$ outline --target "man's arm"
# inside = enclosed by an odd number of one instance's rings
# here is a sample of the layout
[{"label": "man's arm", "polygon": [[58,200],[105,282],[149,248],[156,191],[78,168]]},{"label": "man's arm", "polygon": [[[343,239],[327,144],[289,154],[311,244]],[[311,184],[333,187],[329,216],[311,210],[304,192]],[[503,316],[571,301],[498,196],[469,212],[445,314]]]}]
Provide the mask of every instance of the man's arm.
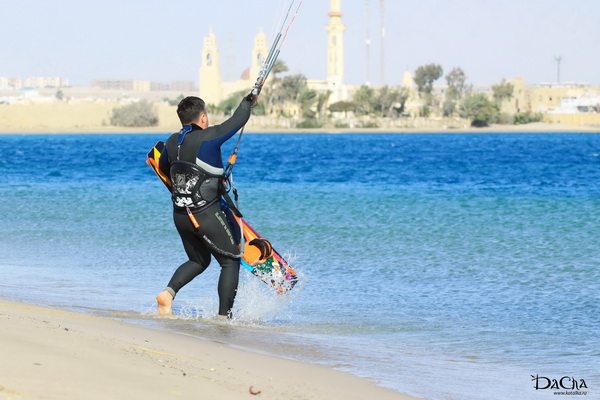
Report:
[{"label": "man's arm", "polygon": [[252,100],[248,100],[246,96],[237,108],[232,116],[221,124],[213,126],[214,130],[212,136],[207,138],[209,140],[214,141],[221,145],[230,138],[244,126],[250,118],[251,112]]}]

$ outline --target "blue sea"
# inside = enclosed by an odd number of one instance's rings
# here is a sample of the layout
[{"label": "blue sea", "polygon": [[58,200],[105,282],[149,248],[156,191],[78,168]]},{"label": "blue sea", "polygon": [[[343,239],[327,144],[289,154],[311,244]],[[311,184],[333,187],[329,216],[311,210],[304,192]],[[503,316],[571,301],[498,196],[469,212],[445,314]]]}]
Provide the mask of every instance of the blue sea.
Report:
[{"label": "blue sea", "polygon": [[[1,135],[0,236],[0,297],[106,316],[292,359],[327,365],[363,377],[393,390],[429,399],[555,399],[555,389],[546,388],[542,379],[536,391],[534,377],[583,381],[587,395],[570,394],[577,398],[600,398],[600,134],[557,133],[465,134],[244,134],[234,175],[246,219],[284,255],[299,273],[301,282],[287,295],[278,295],[243,269],[232,322],[224,327],[210,321],[217,310],[216,284],[220,267],[216,262],[178,294],[175,304],[176,320],[157,319],[154,299],[186,257],[172,222],[170,196],[145,162],[147,151],[165,135]],[[224,150],[225,158],[233,146],[233,141]]]}]

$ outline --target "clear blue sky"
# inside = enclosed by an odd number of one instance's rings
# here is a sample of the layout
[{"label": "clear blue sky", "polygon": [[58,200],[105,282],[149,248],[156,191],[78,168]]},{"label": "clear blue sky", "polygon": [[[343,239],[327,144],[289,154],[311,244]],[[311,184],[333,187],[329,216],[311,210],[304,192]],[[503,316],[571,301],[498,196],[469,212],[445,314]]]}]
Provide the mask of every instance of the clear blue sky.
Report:
[{"label": "clear blue sky", "polygon": [[[59,76],[67,78],[75,85],[88,85],[92,79],[142,79],[168,83],[175,80],[197,80],[203,40],[211,27],[217,36],[225,80],[236,79],[249,64],[253,39],[261,26],[270,35],[280,0],[172,0],[104,0],[100,1],[50,0],[0,0],[0,29],[2,40],[0,48],[0,76],[28,77],[33,76]],[[471,83],[478,85],[493,84],[504,78],[521,76],[528,84],[557,81],[556,56],[562,56],[561,81],[576,81],[600,85],[600,0],[385,0],[385,84],[398,85],[406,68],[411,70],[428,63],[439,63],[446,73],[454,67],[462,67]],[[313,79],[324,79],[326,75],[326,31],[329,0],[305,0],[280,56],[296,74],[300,72]],[[342,0],[343,21],[346,25],[345,46],[346,83],[361,84],[367,80],[365,42],[369,15],[371,36],[370,81],[376,85],[381,84],[379,0]]]}]

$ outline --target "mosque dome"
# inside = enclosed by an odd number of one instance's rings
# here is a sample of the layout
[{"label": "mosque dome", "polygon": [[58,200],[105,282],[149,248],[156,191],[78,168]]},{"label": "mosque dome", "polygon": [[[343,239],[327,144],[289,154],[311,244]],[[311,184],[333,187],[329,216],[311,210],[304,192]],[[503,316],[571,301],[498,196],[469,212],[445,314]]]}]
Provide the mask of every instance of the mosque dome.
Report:
[{"label": "mosque dome", "polygon": [[246,68],[242,73],[240,77],[241,80],[250,80],[250,68]]}]

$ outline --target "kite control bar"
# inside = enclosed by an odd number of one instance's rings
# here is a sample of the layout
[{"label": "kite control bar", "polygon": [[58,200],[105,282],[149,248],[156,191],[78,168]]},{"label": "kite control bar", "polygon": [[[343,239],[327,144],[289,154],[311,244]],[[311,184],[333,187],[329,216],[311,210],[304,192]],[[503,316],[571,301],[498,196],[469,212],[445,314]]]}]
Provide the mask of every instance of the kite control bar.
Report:
[{"label": "kite control bar", "polygon": [[253,87],[251,92],[253,97],[258,97],[267,78],[269,74],[273,68],[278,57],[280,53],[280,48],[276,48],[282,37],[281,31],[279,32],[276,37],[266,59],[265,60],[260,71],[256,82]]},{"label": "kite control bar", "polygon": [[281,25],[281,27],[273,42],[266,59],[264,61],[256,82],[253,87],[249,96],[254,100],[258,97],[267,78],[274,66],[280,53],[282,45],[286,38],[287,34],[297,15],[303,0],[300,1],[292,18],[285,30],[285,33],[282,33],[286,22],[289,16],[291,10],[296,0],[293,0],[290,4],[285,17]]}]

